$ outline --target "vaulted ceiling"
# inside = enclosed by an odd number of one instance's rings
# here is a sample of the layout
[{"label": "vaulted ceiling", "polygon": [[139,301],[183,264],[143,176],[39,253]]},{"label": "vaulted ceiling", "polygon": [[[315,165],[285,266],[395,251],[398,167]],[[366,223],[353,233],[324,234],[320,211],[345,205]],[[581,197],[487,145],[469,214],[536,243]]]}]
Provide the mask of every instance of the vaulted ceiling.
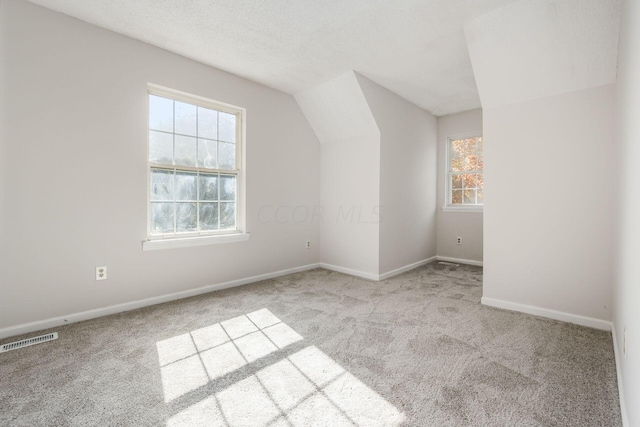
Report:
[{"label": "vaulted ceiling", "polygon": [[[545,66],[558,58],[557,67],[581,67],[578,73],[581,87],[615,78],[615,55],[606,54],[617,42],[618,0],[268,0],[29,0],[40,5],[292,94],[312,88],[353,70],[438,116],[481,107],[477,84],[466,38],[472,38],[480,72],[494,86],[501,83],[492,76],[492,59],[516,53],[514,71],[526,70],[528,64],[540,64],[537,54],[542,56]],[[523,49],[540,39],[539,31],[545,31],[546,37],[535,46],[546,51],[521,51],[517,44],[509,46],[509,40],[523,41]],[[596,14],[609,9],[614,11],[602,17],[606,24],[593,26],[599,18]],[[556,53],[554,43],[558,37],[568,39]],[[555,19],[554,2],[562,9],[561,19]],[[532,8],[539,13],[527,13]],[[594,58],[602,64],[592,64]]]}]

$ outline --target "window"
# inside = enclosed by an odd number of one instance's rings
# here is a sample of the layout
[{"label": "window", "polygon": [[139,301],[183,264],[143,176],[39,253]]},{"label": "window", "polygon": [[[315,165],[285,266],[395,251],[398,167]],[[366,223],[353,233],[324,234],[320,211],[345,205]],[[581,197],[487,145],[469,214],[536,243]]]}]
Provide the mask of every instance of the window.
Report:
[{"label": "window", "polygon": [[444,209],[451,211],[481,211],[483,203],[483,138],[479,135],[465,137],[453,138],[448,138],[447,155],[448,170],[447,175],[447,201]]},{"label": "window", "polygon": [[192,95],[149,85],[148,95],[149,107],[148,162],[149,177],[148,206],[148,239],[184,238],[239,233],[243,233],[243,132],[244,110]]}]

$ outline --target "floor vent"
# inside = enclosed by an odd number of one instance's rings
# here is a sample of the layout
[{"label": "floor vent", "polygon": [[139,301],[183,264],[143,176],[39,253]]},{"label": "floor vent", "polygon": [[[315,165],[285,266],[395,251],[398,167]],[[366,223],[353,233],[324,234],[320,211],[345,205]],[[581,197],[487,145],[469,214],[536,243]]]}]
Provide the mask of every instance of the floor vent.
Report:
[{"label": "floor vent", "polygon": [[0,353],[6,352],[20,348],[29,346],[49,341],[54,340],[58,338],[58,332],[48,334],[44,335],[27,339],[6,344],[3,344],[0,348]]},{"label": "floor vent", "polygon": [[459,267],[459,264],[457,264],[449,262],[443,261],[439,261],[438,264],[442,265],[446,265],[450,266]]}]

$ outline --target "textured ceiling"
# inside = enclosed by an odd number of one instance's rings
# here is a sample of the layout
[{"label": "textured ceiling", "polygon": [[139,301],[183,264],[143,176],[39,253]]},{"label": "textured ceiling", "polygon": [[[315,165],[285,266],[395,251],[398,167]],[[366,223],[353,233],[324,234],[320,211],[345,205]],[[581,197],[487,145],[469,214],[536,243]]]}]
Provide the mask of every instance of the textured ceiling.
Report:
[{"label": "textured ceiling", "polygon": [[[29,0],[33,3],[46,7],[292,94],[315,87],[353,70],[436,115],[442,115],[480,107],[480,100],[468,51],[463,26],[479,17],[511,4],[512,0],[238,0]],[[526,24],[528,16],[518,16]],[[518,31],[517,22],[509,28]],[[539,0],[525,0],[534,4]],[[610,0],[596,0],[609,4]]]},{"label": "textured ceiling", "polygon": [[478,18],[465,25],[466,38],[483,107],[487,108],[560,94],[615,82],[621,4],[620,0],[525,0],[514,3]]}]

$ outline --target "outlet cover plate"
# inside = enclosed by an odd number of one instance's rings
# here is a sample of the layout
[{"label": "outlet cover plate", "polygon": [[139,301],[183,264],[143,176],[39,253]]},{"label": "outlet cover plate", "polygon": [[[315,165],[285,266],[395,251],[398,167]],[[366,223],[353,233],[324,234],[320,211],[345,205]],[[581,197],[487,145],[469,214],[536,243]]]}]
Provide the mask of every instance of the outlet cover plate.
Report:
[{"label": "outlet cover plate", "polygon": [[106,280],[107,278],[107,266],[97,266],[96,269],[96,281]]}]

